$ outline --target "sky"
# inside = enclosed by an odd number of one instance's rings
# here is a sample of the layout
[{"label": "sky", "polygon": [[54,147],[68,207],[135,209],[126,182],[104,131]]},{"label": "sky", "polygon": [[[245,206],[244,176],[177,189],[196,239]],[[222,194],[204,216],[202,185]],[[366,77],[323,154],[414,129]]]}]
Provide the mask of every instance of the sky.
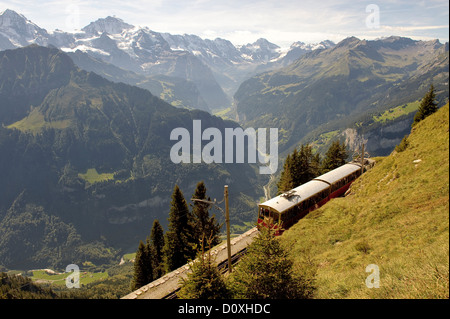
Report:
[{"label": "sky", "polygon": [[115,16],[130,24],[137,26],[145,26],[154,31],[175,34],[193,34],[210,39],[221,38],[226,39],[237,45],[252,43],[262,37],[282,47],[288,47],[294,42],[317,43],[324,40],[332,40],[336,43],[350,36],[370,40],[393,35],[409,37],[418,40],[439,39],[441,43],[449,41],[449,7],[448,0],[409,1],[403,0],[372,0],[366,1],[344,0],[228,0],[103,0],[91,1],[83,0],[0,0],[0,12],[9,9],[15,10],[42,28],[51,31],[58,29],[65,31],[72,31],[79,29],[100,18]]}]

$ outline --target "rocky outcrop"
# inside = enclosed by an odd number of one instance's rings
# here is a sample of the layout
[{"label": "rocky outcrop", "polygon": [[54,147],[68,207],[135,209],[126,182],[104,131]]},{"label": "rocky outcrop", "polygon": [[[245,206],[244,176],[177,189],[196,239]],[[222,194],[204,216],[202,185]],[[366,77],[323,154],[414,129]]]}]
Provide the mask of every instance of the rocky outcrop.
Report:
[{"label": "rocky outcrop", "polygon": [[347,128],[340,134],[345,138],[345,142],[351,151],[357,151],[363,142],[366,146],[366,151],[372,156],[384,156],[390,154],[397,144],[398,145],[404,136],[410,133],[412,121],[412,115],[409,117],[391,121],[383,125],[378,125],[368,129],[363,132],[353,128]]}]

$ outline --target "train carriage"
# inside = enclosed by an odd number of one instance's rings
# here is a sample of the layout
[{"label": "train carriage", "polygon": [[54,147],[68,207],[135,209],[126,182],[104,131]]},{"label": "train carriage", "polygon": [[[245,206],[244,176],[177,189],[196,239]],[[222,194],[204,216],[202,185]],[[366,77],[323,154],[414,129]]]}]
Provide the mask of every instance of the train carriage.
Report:
[{"label": "train carriage", "polygon": [[[363,169],[361,164],[353,162],[344,165],[295,188],[258,205],[258,228],[263,227],[267,227],[274,230],[276,235],[280,235],[283,231],[291,226],[308,213],[320,207],[332,198],[340,196],[345,193],[356,178],[361,175]],[[369,165],[373,165],[373,161],[370,161]]]}]

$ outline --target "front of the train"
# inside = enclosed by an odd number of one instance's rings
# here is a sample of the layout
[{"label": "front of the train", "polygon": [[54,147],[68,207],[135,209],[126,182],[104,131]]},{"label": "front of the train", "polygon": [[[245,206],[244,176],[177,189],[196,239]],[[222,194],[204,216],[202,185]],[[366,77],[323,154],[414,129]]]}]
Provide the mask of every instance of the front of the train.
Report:
[{"label": "front of the train", "polygon": [[258,213],[257,226],[258,230],[262,229],[263,228],[271,230],[275,236],[278,236],[282,234],[283,230],[280,223],[280,214],[269,207],[262,205],[258,205]]}]

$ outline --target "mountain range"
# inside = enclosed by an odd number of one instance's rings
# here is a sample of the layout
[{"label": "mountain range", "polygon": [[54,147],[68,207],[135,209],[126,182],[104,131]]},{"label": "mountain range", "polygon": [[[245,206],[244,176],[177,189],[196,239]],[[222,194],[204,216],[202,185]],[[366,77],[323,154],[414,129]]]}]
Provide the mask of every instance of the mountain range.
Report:
[{"label": "mountain range", "polygon": [[[136,27],[115,17],[100,19],[73,33],[57,30],[48,32],[14,11],[6,10],[0,16],[0,243],[0,265],[7,268],[56,267],[88,261],[98,264],[116,261],[118,254],[135,250],[138,241],[148,235],[154,218],[158,218],[166,230],[171,193],[175,184],[179,185],[188,200],[198,182],[204,179],[210,198],[222,198],[225,183],[230,187],[230,214],[234,230],[239,231],[249,227],[254,219],[256,202],[264,195],[263,187],[269,179],[256,173],[258,167],[246,164],[173,164],[169,157],[171,145],[169,135],[174,128],[182,127],[193,133],[193,119],[201,119],[203,128],[216,127],[223,133],[226,127],[278,128],[280,163],[283,155],[303,143],[311,143],[322,155],[333,139],[344,139],[352,151],[363,141],[372,155],[388,155],[410,130],[412,118],[420,100],[432,83],[436,89],[436,98],[441,106],[448,100],[449,60],[448,43],[442,44],[437,41],[419,41],[395,36],[371,41],[350,37],[336,44],[326,40],[315,45],[295,42],[286,50],[264,39],[238,47],[223,39],[207,40],[194,35],[175,35],[155,32],[146,27]],[[229,121],[210,114],[224,109]]]},{"label": "mountain range", "polygon": [[192,106],[192,103],[187,103],[190,107],[208,110],[217,110],[229,107],[234,93],[242,81],[255,73],[268,68],[288,64],[303,54],[318,48],[333,47],[332,41],[325,41],[317,45],[309,45],[299,42],[294,43],[287,51],[264,39],[259,39],[254,43],[235,47],[230,41],[219,38],[214,40],[202,39],[195,35],[174,35],[152,31],[147,27],[136,27],[116,17],[106,17],[90,23],[79,31],[73,33],[56,30],[50,32],[38,26],[19,13],[8,9],[0,15],[0,50],[11,49],[26,46],[33,43],[43,46],[52,45],[66,52],[83,52],[96,59],[143,76],[162,75],[179,78],[193,82],[198,89],[200,100],[205,101],[207,105]]},{"label": "mountain range", "polygon": [[[148,234],[154,219],[158,219],[166,230],[170,203],[170,196],[176,183],[183,190],[187,201],[194,192],[196,183],[203,180],[211,198],[223,197],[223,185],[229,185],[232,199],[230,214],[233,225],[243,225],[254,217],[254,201],[264,193],[257,185],[261,182],[256,169],[248,164],[174,164],[170,157],[171,146],[176,142],[170,140],[171,130],[181,127],[193,134],[193,119],[200,119],[203,126],[218,128],[223,135],[226,128],[238,128],[238,123],[223,120],[203,111],[177,108],[154,96],[149,91],[133,86],[109,81],[92,72],[88,72],[77,67],[68,55],[59,49],[39,46],[35,44],[23,48],[0,51],[0,202],[0,265],[10,268],[44,267],[49,266],[59,267],[69,263],[81,263],[88,260],[98,265],[117,258],[117,251],[133,251],[137,242]],[[217,216],[220,221],[225,216]]]},{"label": "mountain range", "polygon": [[[208,164],[174,165],[170,159],[170,131],[182,126],[192,132],[193,119],[201,119],[203,127],[227,128],[240,126],[235,122],[222,120],[209,114],[214,109],[226,107],[231,99],[225,95],[214,75],[221,74],[237,88],[240,80],[257,68],[282,63],[283,57],[291,59],[294,52],[288,56],[278,47],[261,38],[254,44],[236,47],[224,39],[204,40],[191,35],[174,36],[132,26],[117,18],[98,19],[75,34],[59,31],[48,32],[12,10],[6,10],[0,16],[0,63],[0,195],[0,266],[8,268],[61,267],[66,264],[90,261],[96,264],[111,263],[123,252],[133,251],[137,241],[147,235],[152,222],[157,217],[166,229],[172,187],[178,183],[188,200],[198,181],[204,180],[211,198],[221,198],[225,183],[230,186],[230,219],[237,231],[253,220],[255,201],[264,194],[261,185],[267,181],[257,173],[257,168],[244,164]],[[295,44],[296,51],[302,45]],[[171,103],[166,103],[155,95]]]},{"label": "mountain range", "polygon": [[[334,134],[349,128],[358,128],[361,136],[373,127],[374,117],[390,109],[420,100],[432,83],[435,87],[437,100],[441,106],[448,100],[449,62],[449,52],[448,43],[442,45],[438,40],[428,41],[418,41],[407,38],[393,36],[388,38],[376,40],[363,40],[353,37],[347,38],[331,48],[312,51],[303,55],[288,66],[259,74],[243,82],[234,96],[235,102],[235,111],[239,122],[246,127],[278,127],[281,133],[279,149],[284,150],[306,142],[313,142],[322,134]],[[394,147],[408,131],[411,123],[394,134],[392,144],[381,146],[377,143],[367,143],[367,137],[360,136],[369,146],[374,155],[385,155],[390,153]],[[387,125],[397,126],[397,122],[388,121]],[[408,115],[411,122],[414,109]]]}]

